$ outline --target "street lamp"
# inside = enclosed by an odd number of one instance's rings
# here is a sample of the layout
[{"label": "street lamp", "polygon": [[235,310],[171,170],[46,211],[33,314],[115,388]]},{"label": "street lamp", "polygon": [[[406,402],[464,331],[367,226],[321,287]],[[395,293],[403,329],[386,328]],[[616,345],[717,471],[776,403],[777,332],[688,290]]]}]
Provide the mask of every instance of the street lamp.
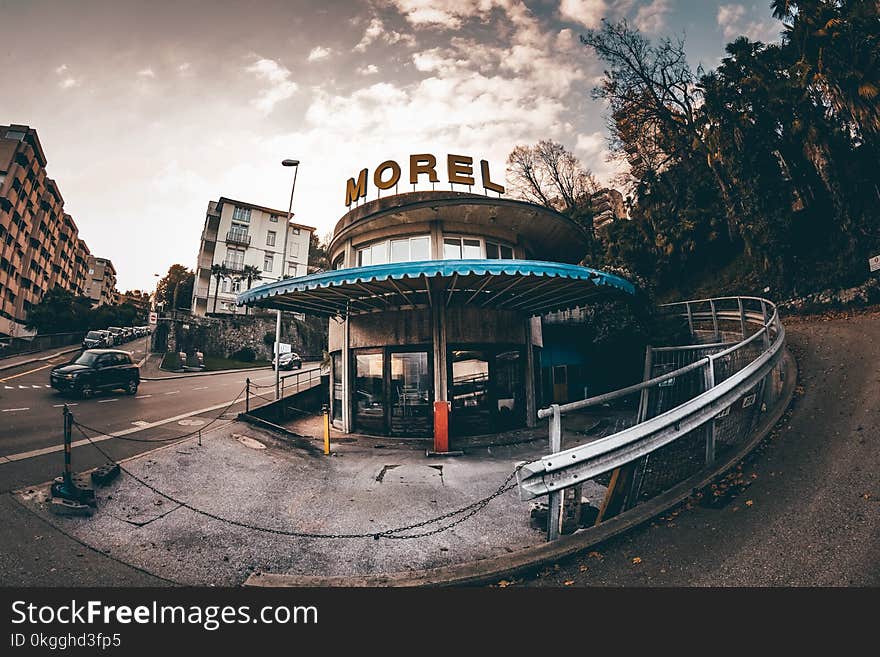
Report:
[{"label": "street lamp", "polygon": [[[292,204],[299,164],[299,160],[289,159],[284,159],[281,164],[285,167],[294,167],[294,174],[290,197],[288,212],[285,228],[280,274],[279,280],[282,280],[285,276],[288,239],[292,217]],[[275,360],[275,400],[280,399],[280,366],[279,368],[280,354],[281,322],[281,310],[277,308],[276,313]]]}]

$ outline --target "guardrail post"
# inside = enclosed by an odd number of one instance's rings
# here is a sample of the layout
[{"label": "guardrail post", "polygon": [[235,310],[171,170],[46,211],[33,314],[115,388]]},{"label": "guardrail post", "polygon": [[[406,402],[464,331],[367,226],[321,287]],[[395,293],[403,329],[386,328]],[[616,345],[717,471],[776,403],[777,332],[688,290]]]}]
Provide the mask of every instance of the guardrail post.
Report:
[{"label": "guardrail post", "polygon": [[714,341],[719,342],[720,340],[718,326],[718,321],[716,308],[714,300],[710,300],[710,305],[713,323]]},{"label": "guardrail post", "polygon": [[740,316],[741,330],[741,334],[743,339],[747,338],[746,333],[746,320],[744,307],[742,297],[737,297],[738,304]]},{"label": "guardrail post", "polygon": [[64,422],[63,426],[64,452],[64,471],[63,475],[65,488],[69,490],[73,489],[71,466],[72,428],[72,415],[66,403],[63,408],[63,418]]},{"label": "guardrail post", "polygon": [[[548,541],[556,540],[560,536],[563,497],[564,489],[560,489],[549,493],[548,525],[547,536]],[[561,449],[562,435],[561,416],[559,404],[552,404],[551,407],[552,414],[549,420],[549,448],[551,454],[558,453]]]},{"label": "guardrail post", "polygon": [[688,322],[689,330],[692,336],[694,335],[694,331],[692,311],[691,309],[690,302],[686,302],[686,307]]},{"label": "guardrail post", "polygon": [[[706,429],[705,458],[706,465],[709,466],[713,464],[715,460],[716,437],[715,434],[715,422],[714,417],[706,421],[705,425]],[[705,371],[705,382],[706,390],[709,390],[715,386],[714,359],[710,355],[708,358],[708,365]]]},{"label": "guardrail post", "polygon": [[250,381],[249,377],[247,378],[246,379],[246,413],[249,413],[249,405],[250,385]]}]

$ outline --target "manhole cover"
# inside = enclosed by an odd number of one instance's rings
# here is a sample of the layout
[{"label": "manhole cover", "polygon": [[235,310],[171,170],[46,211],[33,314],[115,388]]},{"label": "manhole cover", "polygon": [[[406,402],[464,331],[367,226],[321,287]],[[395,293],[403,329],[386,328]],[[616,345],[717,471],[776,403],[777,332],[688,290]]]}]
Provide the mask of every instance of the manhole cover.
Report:
[{"label": "manhole cover", "polygon": [[267,449],[265,445],[259,441],[244,435],[237,434],[233,434],[234,438],[243,445],[249,448],[258,450]]},{"label": "manhole cover", "polygon": [[178,421],[178,424],[184,426],[199,426],[205,424],[205,420],[199,419],[185,419]]},{"label": "manhole cover", "polygon": [[443,475],[442,470],[443,466],[405,465],[390,464],[383,467],[375,478],[377,482],[388,484],[418,484],[443,485]]}]

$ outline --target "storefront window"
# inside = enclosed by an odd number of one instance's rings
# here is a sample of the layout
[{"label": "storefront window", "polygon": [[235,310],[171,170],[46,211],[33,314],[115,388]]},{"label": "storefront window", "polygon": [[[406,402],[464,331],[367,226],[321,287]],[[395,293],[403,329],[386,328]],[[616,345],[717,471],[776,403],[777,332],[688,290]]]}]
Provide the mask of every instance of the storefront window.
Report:
[{"label": "storefront window", "polygon": [[412,237],[400,238],[378,242],[358,250],[358,266],[374,265],[379,264],[428,260],[430,259],[430,237],[426,235]]},{"label": "storefront window", "polygon": [[343,400],[343,383],[342,360],[340,351],[332,355],[332,374],[333,378],[332,391],[333,398],[332,401],[332,420],[342,420]]},{"label": "storefront window", "polygon": [[489,402],[489,356],[485,351],[451,350],[450,357],[452,364],[452,415],[455,433],[459,435],[469,435],[487,433],[491,430],[491,408]]}]

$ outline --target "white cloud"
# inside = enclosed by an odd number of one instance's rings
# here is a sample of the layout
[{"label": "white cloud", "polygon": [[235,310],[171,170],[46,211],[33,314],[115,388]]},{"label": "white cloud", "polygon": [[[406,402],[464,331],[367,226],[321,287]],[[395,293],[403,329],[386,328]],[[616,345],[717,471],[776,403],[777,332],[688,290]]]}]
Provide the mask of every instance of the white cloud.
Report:
[{"label": "white cloud", "polygon": [[559,9],[562,18],[570,21],[579,23],[591,29],[599,26],[602,18],[608,14],[609,10],[608,6],[604,0],[562,0]]},{"label": "white cloud", "polygon": [[373,75],[379,73],[379,69],[376,65],[372,64],[367,64],[369,65],[362,66],[357,69],[357,73],[361,75]]},{"label": "white cloud", "polygon": [[392,4],[396,6],[410,24],[420,27],[444,27],[448,29],[458,29],[465,19],[486,14],[495,7],[506,9],[512,4],[510,0],[391,0]]},{"label": "white cloud", "polygon": [[403,45],[410,46],[415,45],[415,40],[412,35],[386,29],[382,20],[377,17],[373,17],[365,30],[363,37],[353,50],[356,52],[364,52],[369,45],[378,42],[382,42],[392,45],[399,43]]},{"label": "white cloud", "polygon": [[59,75],[60,75],[67,71],[68,70],[68,66],[66,64],[62,64],[55,69],[55,73]]},{"label": "white cloud", "polygon": [[177,70],[182,74],[188,73],[189,72],[191,68],[191,64],[188,62],[184,62],[179,65],[178,64]]},{"label": "white cloud", "polygon": [[294,81],[290,80],[291,72],[274,60],[261,58],[244,70],[255,75],[260,79],[266,82],[270,85],[261,91],[256,99],[251,102],[261,111],[267,114],[273,110],[276,104],[293,96],[299,87]]},{"label": "white cloud", "polygon": [[665,19],[671,8],[669,5],[669,0],[652,0],[650,3],[639,8],[635,17],[635,24],[638,29],[649,34],[655,34],[661,31],[665,26]]},{"label": "white cloud", "polygon": [[152,69],[148,67],[137,72],[137,76],[145,78],[155,78],[155,73]]},{"label": "white cloud", "polygon": [[62,80],[58,85],[63,89],[67,89],[75,87],[79,85],[79,80],[69,77]]},{"label": "white cloud", "polygon": [[309,62],[317,61],[325,59],[332,53],[331,49],[320,46],[317,46],[309,52],[308,58],[307,58]]},{"label": "white cloud", "polygon": [[723,36],[726,41],[731,41],[742,35],[752,40],[766,42],[778,41],[780,37],[780,25],[774,18],[763,18],[755,7],[748,9],[740,4],[729,4],[719,6],[716,18],[718,27],[721,28]]},{"label": "white cloud", "polygon": [[626,164],[622,161],[613,157],[608,149],[605,134],[599,130],[595,132],[578,134],[574,151],[582,160],[601,183],[608,185],[613,184],[613,180],[626,169]]}]

